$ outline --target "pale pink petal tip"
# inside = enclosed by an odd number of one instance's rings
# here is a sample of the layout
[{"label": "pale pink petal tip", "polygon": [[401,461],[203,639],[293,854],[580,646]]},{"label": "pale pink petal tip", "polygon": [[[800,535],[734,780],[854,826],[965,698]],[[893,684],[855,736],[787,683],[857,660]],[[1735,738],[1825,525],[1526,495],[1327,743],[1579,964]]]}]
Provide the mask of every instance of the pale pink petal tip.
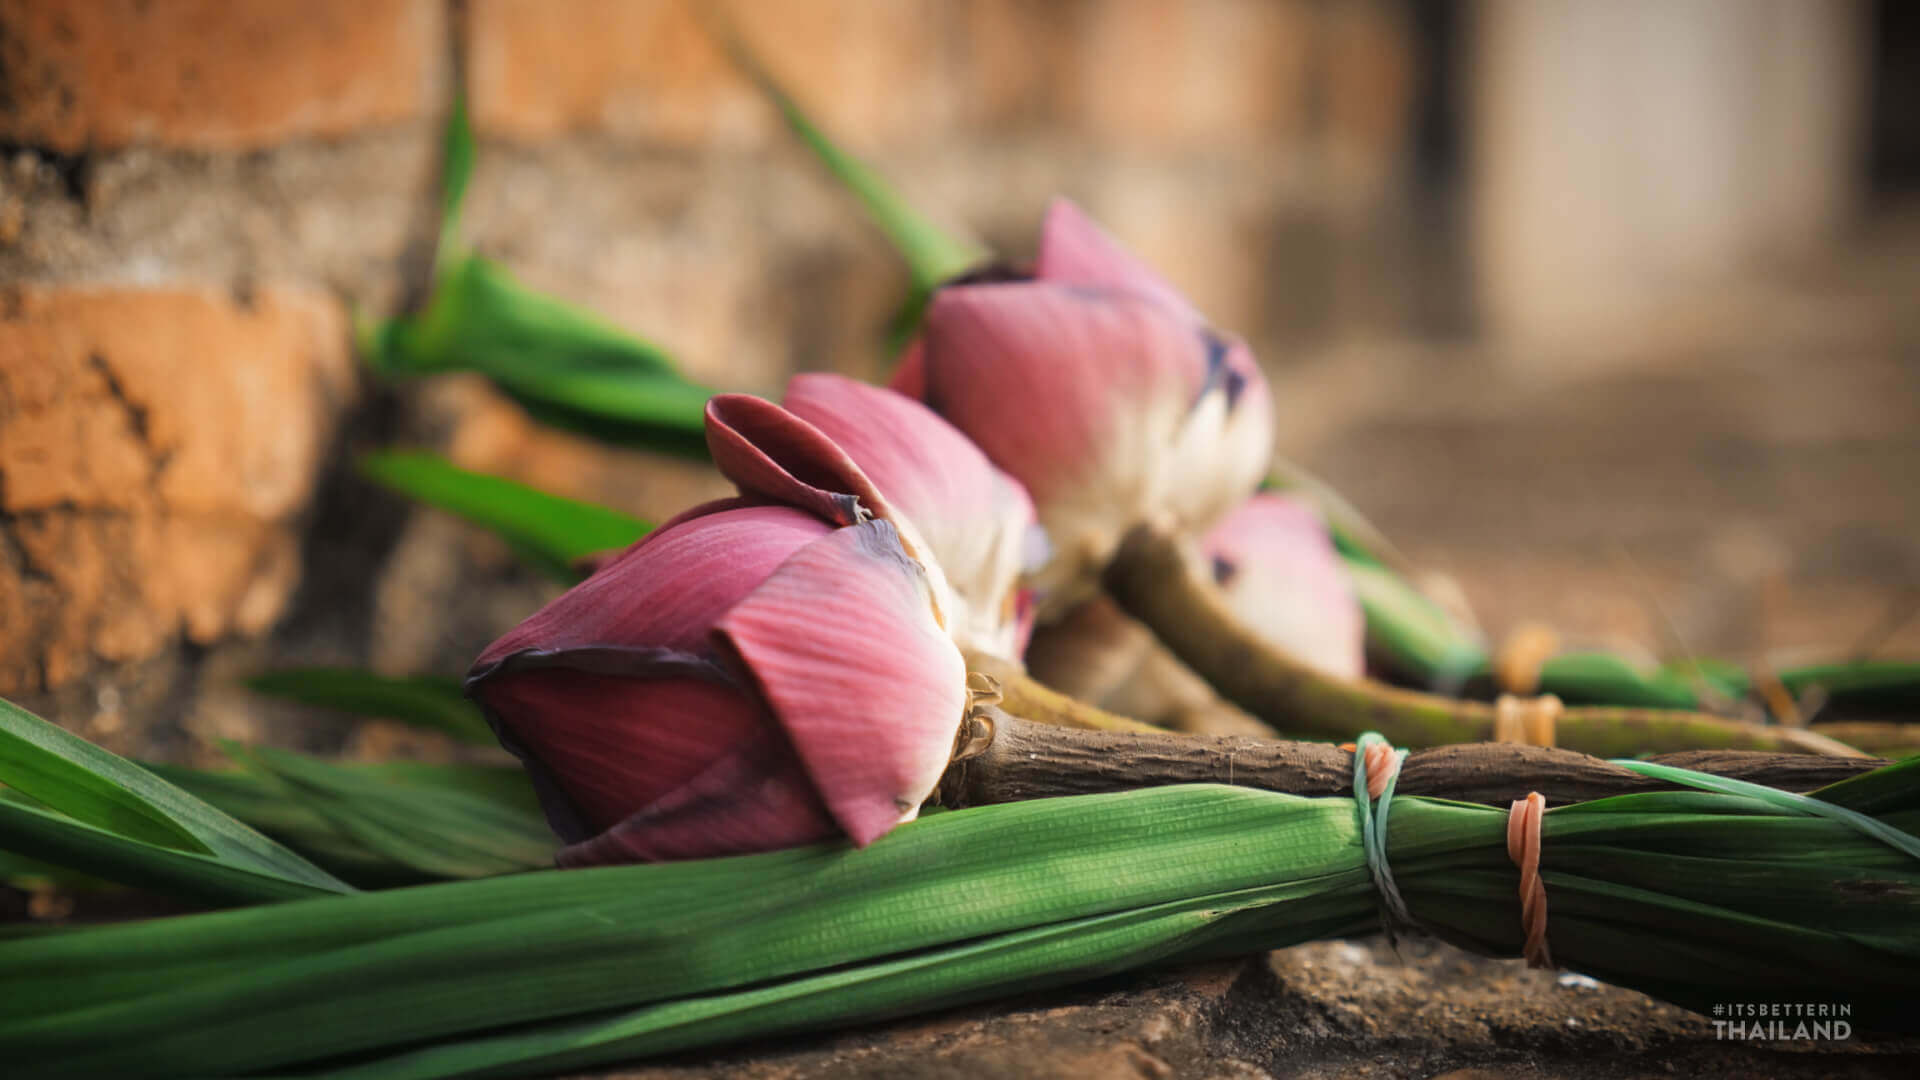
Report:
[{"label": "pale pink petal tip", "polygon": [[965,704],[965,667],[959,652],[935,620],[931,587],[920,564],[907,555],[891,523],[876,521],[835,532],[799,551],[719,622],[717,633],[730,643],[758,685],[836,821],[856,844],[865,845],[914,815],[944,772]]},{"label": "pale pink petal tip", "polygon": [[1040,280],[1117,289],[1142,294],[1199,322],[1201,317],[1188,300],[1151,266],[1128,251],[1070,200],[1058,197],[1051,202],[1044,220],[1034,275]]},{"label": "pale pink petal tip", "polygon": [[1287,495],[1261,494],[1247,500],[1207,534],[1203,547],[1213,562],[1216,579],[1234,612],[1259,634],[1308,663],[1331,674],[1357,678],[1364,672],[1364,615],[1340,559],[1318,514],[1305,502]]}]

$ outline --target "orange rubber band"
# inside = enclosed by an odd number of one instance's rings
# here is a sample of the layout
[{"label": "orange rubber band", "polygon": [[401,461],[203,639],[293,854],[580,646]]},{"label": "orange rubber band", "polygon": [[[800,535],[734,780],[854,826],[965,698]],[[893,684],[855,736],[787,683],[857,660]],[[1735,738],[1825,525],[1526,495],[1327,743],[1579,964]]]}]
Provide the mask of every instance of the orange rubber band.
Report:
[{"label": "orange rubber band", "polygon": [[[1389,781],[1397,775],[1401,761],[1400,756],[1391,745],[1381,741],[1369,743],[1366,754],[1366,775],[1369,798],[1378,800],[1382,795]],[[1341,743],[1340,748],[1349,753],[1358,753],[1357,743]]]},{"label": "orange rubber band", "polygon": [[1545,810],[1545,799],[1539,792],[1532,792],[1523,800],[1516,800],[1511,805],[1507,831],[1508,856],[1520,869],[1519,892],[1524,939],[1523,954],[1530,968],[1549,968],[1553,966],[1546,936],[1548,907],[1544,884],[1540,874],[1543,817]]}]

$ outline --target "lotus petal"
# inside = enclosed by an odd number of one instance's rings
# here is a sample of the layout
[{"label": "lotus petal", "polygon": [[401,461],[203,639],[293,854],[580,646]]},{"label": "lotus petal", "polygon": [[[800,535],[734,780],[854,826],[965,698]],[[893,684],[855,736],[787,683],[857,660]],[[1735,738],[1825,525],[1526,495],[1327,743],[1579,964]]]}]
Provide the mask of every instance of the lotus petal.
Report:
[{"label": "lotus petal", "polygon": [[785,738],[774,731],[768,737],[742,743],[740,751],[721,758],[688,782],[596,836],[560,850],[557,861],[563,868],[691,858],[704,858],[773,850],[819,842],[837,836],[840,831]]},{"label": "lotus petal", "polygon": [[796,550],[831,531],[831,526],[802,511],[784,507],[743,507],[725,501],[691,511],[651,534],[492,644],[475,663],[466,683],[505,746],[525,762],[551,822],[564,840],[579,841],[636,811],[751,738],[780,737],[749,691],[719,664],[709,636],[712,625]]},{"label": "lotus petal", "polygon": [[687,664],[684,677],[636,677],[553,667],[510,671],[489,682],[484,699],[502,734],[502,739],[540,780],[544,801],[563,791],[578,827],[556,827],[565,841],[579,842],[674,794],[692,778],[760,743],[785,741],[751,690],[727,680],[717,668],[709,667],[703,680],[695,661]]},{"label": "lotus petal", "polygon": [[722,503],[700,508],[662,526],[489,646],[468,675],[469,686],[476,686],[504,664],[518,667],[540,658],[543,666],[565,666],[564,654],[577,650],[635,649],[649,656],[662,649],[700,655],[711,653],[706,635],[718,618],[754,588],[795,550],[831,531],[831,526],[808,512],[786,507]]},{"label": "lotus petal", "polygon": [[923,404],[901,394],[836,375],[800,375],[790,381],[783,404],[790,413],[814,426],[847,453],[892,505],[912,522],[961,601],[948,624],[962,648],[977,647],[1004,657],[1016,657],[1020,633],[1020,600],[1017,579],[1046,550],[1030,498],[1017,482],[992,464],[970,440]]},{"label": "lotus petal", "polygon": [[1058,197],[1051,202],[1043,222],[1039,250],[1034,269],[1039,280],[1106,288],[1143,295],[1184,315],[1197,324],[1205,321],[1189,301],[1154,269],[1127,250],[1068,199]]},{"label": "lotus petal", "polygon": [[1179,523],[1198,532],[1217,522],[1255,491],[1271,465],[1274,427],[1273,406],[1267,382],[1245,343],[1202,330],[1208,348],[1206,381],[1176,440],[1167,467],[1174,478],[1166,487],[1165,509]]},{"label": "lotus petal", "polygon": [[1214,562],[1215,576],[1233,610],[1249,627],[1303,661],[1334,675],[1359,678],[1364,670],[1364,616],[1323,522],[1308,504],[1286,495],[1260,494],[1246,501],[1204,537],[1203,549]]},{"label": "lotus petal", "polygon": [[917,335],[906,346],[898,358],[893,374],[889,378],[887,387],[916,400],[925,400],[924,346]]},{"label": "lotus petal", "polygon": [[720,394],[709,400],[707,407],[707,439],[716,467],[745,494],[810,510],[837,525],[852,525],[867,516],[890,517],[891,508],[863,471],[833,440],[773,402],[747,394]]},{"label": "lotus petal", "polygon": [[893,523],[908,554],[925,566],[934,592],[936,616],[942,626],[950,626],[949,613],[961,608],[932,546],[923,538],[912,518],[897,510],[882,491],[847,452],[816,427],[781,406],[751,395],[717,395],[709,404],[708,436],[718,467],[746,496],[806,507],[839,524],[850,525],[872,516]]},{"label": "lotus petal", "polygon": [[1163,507],[1169,482],[1197,482],[1205,478],[1170,476],[1169,452],[1208,385],[1209,342],[1187,319],[1135,294],[1040,282],[968,286],[941,290],[929,306],[923,342],[926,402],[977,443],[990,459],[1026,486],[1054,547],[1054,559],[1040,579],[1043,606],[1055,611],[1082,595],[1044,595],[1077,580],[1085,592],[1090,571],[1102,566],[1125,530]]},{"label": "lotus petal", "polygon": [[716,631],[738,655],[793,744],[835,820],[857,844],[864,845],[915,815],[944,771],[966,703],[965,668],[960,653],[936,620],[932,587],[921,564],[907,554],[892,523],[875,521],[833,532],[798,551],[720,621]]}]

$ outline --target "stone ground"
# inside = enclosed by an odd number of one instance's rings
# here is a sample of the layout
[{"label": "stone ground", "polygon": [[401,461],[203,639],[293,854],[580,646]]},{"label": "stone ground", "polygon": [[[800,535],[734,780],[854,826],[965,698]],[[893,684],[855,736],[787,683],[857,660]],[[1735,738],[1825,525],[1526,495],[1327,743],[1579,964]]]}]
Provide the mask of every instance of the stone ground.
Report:
[{"label": "stone ground", "polygon": [[1719,1041],[1708,1019],[1626,990],[1525,967],[1519,960],[1487,960],[1435,942],[1373,940],[1316,942],[1245,960],[1145,975],[1024,1001],[1003,1002],[843,1033],[600,1074],[610,1080],[801,1080],[893,1077],[958,1078],[1016,1076],[1056,1080],[1255,1080],[1266,1077],[1484,1080],[1561,1077],[1583,1080],[1692,1075],[1792,1077],[1907,1078],[1920,1071],[1920,1039],[1754,1044]]}]

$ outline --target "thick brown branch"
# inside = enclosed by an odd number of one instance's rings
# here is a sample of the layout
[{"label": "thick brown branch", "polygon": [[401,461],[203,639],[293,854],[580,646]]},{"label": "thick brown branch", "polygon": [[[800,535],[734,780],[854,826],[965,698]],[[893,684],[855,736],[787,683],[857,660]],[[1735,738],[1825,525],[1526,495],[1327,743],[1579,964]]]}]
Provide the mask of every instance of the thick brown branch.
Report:
[{"label": "thick brown branch", "polygon": [[[1186,783],[1225,783],[1311,796],[1352,795],[1353,755],[1332,744],[1219,736],[1077,730],[1030,722],[987,706],[967,757],[951,766],[940,788],[942,803],[955,807]],[[1557,804],[1635,792],[1670,790],[1673,786],[1571,750],[1485,743],[1443,746],[1411,753],[1403,766],[1397,792],[1501,805],[1537,790]],[[1808,791],[1885,765],[1880,759],[1732,751],[1692,751],[1655,757],[1655,761],[1795,791]]]}]

